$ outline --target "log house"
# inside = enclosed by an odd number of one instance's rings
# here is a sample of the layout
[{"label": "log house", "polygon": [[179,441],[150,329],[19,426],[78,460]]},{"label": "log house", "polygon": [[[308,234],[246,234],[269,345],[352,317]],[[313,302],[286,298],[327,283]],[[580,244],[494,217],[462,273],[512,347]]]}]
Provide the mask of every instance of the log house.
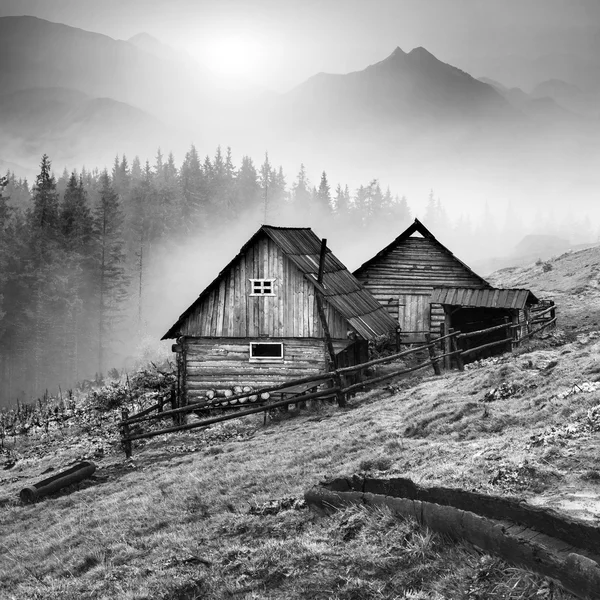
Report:
[{"label": "log house", "polygon": [[439,335],[441,330],[448,332],[450,328],[464,332],[473,331],[503,323],[508,319],[511,324],[525,321],[530,306],[539,301],[529,290],[493,288],[485,279],[478,275],[435,238],[433,234],[416,218],[413,223],[393,241],[355,271],[354,275],[388,311],[400,328],[400,336],[403,343],[424,342],[426,334]]},{"label": "log house", "polygon": [[258,388],[329,371],[332,363],[328,350],[318,306],[318,294],[322,294],[322,307],[339,367],[367,361],[367,342],[396,329],[396,323],[387,312],[328,249],[324,253],[322,284],[318,282],[321,250],[321,240],[308,228],[287,228],[262,226],[161,339],[177,338],[177,344],[173,348],[177,353],[180,397],[179,402],[185,404],[205,395],[208,390],[228,389],[236,385]]}]

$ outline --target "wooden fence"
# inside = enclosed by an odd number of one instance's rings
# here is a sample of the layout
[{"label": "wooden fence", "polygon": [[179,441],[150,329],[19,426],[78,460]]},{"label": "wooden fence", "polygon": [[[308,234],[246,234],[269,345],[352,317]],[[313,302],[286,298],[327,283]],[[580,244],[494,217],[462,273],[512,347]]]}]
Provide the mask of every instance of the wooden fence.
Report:
[{"label": "wooden fence", "polygon": [[[555,308],[553,304],[533,314],[528,321],[514,324],[510,322],[472,332],[450,331],[434,337],[428,333],[425,343],[394,354],[354,365],[256,390],[248,391],[224,397],[217,397],[178,407],[175,389],[171,391],[170,402],[171,408],[165,411],[164,400],[132,416],[126,409],[122,409],[122,419],[119,424],[123,447],[128,459],[132,453],[132,442],[174,432],[194,429],[253,414],[267,411],[311,400],[336,399],[340,406],[344,406],[348,395],[362,389],[431,366],[436,375],[440,375],[442,368],[449,369],[455,366],[460,370],[464,369],[465,359],[476,353],[505,345],[507,350],[516,348],[524,341],[556,323]],[[367,371],[379,365],[420,356],[427,350],[427,358],[415,364],[404,364],[399,368],[381,375],[373,374],[367,377]],[[166,418],[172,418],[173,426],[156,430],[142,431],[142,426]],[[187,424],[186,414],[193,413],[200,415],[209,411],[227,411],[227,414],[212,416]],[[490,334],[506,333],[500,340],[487,341]]]}]

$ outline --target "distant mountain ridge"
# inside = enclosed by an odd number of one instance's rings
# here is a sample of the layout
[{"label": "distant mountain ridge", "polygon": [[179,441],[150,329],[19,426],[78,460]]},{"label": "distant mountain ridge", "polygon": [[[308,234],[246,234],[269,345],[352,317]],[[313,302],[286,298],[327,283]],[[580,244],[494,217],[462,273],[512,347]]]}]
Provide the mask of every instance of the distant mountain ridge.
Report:
[{"label": "distant mountain ridge", "polygon": [[314,76],[284,96],[284,104],[297,115],[317,120],[332,119],[346,121],[360,117],[372,122],[402,123],[408,120],[431,122],[460,120],[473,122],[481,119],[516,120],[520,118],[519,114],[493,87],[475,79],[465,72],[439,60],[424,48],[418,47],[406,53],[398,46],[387,58],[362,70],[342,75],[321,73]]}]

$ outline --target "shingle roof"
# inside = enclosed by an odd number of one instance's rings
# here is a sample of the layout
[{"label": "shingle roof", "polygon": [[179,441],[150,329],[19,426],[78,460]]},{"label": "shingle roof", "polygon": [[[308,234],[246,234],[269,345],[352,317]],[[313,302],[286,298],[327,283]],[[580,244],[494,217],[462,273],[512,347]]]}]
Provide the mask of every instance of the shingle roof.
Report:
[{"label": "shingle roof", "polygon": [[524,289],[501,289],[497,288],[483,289],[478,289],[451,287],[438,287],[433,289],[433,294],[431,298],[431,303],[443,304],[455,306],[512,309],[522,309],[529,304],[534,304],[538,302],[537,298],[530,290]]},{"label": "shingle roof", "polygon": [[396,328],[397,324],[387,311],[358,281],[329,249],[326,252],[322,286],[317,281],[321,247],[321,241],[310,228],[286,228],[263,225],[241,249],[237,256],[223,269],[212,283],[202,292],[198,298],[180,317],[162,339],[166,339],[176,337],[181,324],[210,290],[217,284],[228,269],[247,248],[252,245],[259,236],[265,234],[271,239],[314,286],[322,292],[324,297],[349,323],[364,339],[372,339]]}]

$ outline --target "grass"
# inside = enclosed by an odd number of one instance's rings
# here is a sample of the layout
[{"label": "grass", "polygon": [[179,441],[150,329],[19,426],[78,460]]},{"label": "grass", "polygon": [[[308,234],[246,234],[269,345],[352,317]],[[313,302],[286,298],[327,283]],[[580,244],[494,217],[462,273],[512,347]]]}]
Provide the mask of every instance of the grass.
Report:
[{"label": "grass", "polygon": [[[499,361],[460,373],[422,377],[414,386],[394,391],[372,391],[354,398],[345,411],[329,405],[300,411],[262,426],[262,415],[218,425],[207,430],[159,437],[135,446],[133,460],[125,461],[112,426],[47,434],[42,441],[31,438],[17,444],[15,466],[0,473],[5,502],[0,502],[0,588],[7,599],[165,599],[382,599],[571,598],[542,579],[419,527],[415,522],[393,519],[388,512],[350,508],[327,518],[317,517],[297,503],[292,508],[259,512],[256,507],[286,498],[301,498],[307,488],[325,478],[364,471],[381,477],[402,475],[426,485],[439,484],[527,498],[531,503],[570,507],[576,515],[591,518],[599,511],[600,477],[591,467],[600,459],[599,434],[584,429],[567,438],[543,437],[550,428],[583,422],[590,407],[600,404],[600,391],[559,395],[594,376],[600,351],[599,338],[553,346],[552,338]],[[82,483],[78,488],[26,507],[14,500],[23,484],[37,481],[47,467],[61,468],[96,451],[101,444],[104,453],[93,459],[98,465],[97,478]],[[508,398],[484,402],[487,391],[506,382],[516,391]],[[574,494],[586,488],[588,501],[574,504]]]}]

